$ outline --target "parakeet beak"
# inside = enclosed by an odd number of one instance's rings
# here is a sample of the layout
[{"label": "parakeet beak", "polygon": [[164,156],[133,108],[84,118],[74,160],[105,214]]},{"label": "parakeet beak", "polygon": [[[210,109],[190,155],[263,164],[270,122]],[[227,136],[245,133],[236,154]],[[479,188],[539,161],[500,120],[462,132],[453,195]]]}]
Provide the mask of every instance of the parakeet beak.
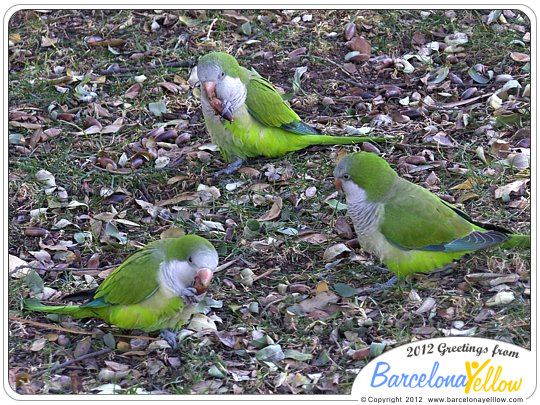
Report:
[{"label": "parakeet beak", "polygon": [[202,83],[203,90],[204,90],[209,100],[216,98],[216,82],[214,81],[206,81]]},{"label": "parakeet beak", "polygon": [[213,277],[213,271],[208,268],[200,268],[197,272],[193,282],[193,286],[196,290],[198,295],[205,293],[208,288],[210,284]]},{"label": "parakeet beak", "polygon": [[335,186],[338,191],[343,191],[342,184],[341,180],[340,179],[336,179],[335,182]]}]

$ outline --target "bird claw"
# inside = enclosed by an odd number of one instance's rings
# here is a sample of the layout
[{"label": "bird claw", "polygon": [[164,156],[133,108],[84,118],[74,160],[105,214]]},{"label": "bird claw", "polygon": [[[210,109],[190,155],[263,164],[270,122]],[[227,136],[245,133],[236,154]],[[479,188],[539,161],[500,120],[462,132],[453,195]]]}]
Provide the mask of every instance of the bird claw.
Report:
[{"label": "bird claw", "polygon": [[224,174],[228,175],[232,174],[238,170],[242,165],[244,161],[241,159],[237,159],[237,160],[231,163],[225,168],[214,173],[214,178],[217,178]]},{"label": "bird claw", "polygon": [[370,294],[372,293],[386,290],[392,287],[398,281],[397,276],[394,276],[386,282],[384,283],[378,284],[374,287],[370,288],[367,288],[361,291],[359,291],[359,294]]},{"label": "bird claw", "polygon": [[232,104],[228,101],[226,101],[222,103],[222,109],[221,116],[227,120],[231,122],[233,121],[232,108]]},{"label": "bird claw", "polygon": [[182,288],[179,293],[180,297],[185,301],[191,304],[193,304],[198,303],[200,299],[197,295],[197,291],[195,288],[191,287],[186,287],[188,288]]},{"label": "bird claw", "polygon": [[165,329],[160,332],[160,337],[166,341],[170,345],[172,349],[176,349],[177,347],[177,334],[169,330]]},{"label": "bird claw", "polygon": [[233,121],[232,108],[232,104],[228,101],[223,101],[217,97],[213,97],[210,101],[210,104],[214,110],[215,113],[225,119],[232,122]]}]

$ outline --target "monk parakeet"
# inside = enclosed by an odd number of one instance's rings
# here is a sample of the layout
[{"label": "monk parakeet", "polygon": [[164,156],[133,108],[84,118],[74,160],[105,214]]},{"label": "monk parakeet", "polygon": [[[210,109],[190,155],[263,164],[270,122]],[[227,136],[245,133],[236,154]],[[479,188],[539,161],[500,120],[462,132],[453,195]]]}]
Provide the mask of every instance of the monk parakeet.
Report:
[{"label": "monk parakeet", "polygon": [[232,163],[223,171],[229,175],[239,168],[244,160],[251,157],[278,157],[314,145],[352,144],[372,140],[380,140],[384,138],[326,136],[319,134],[317,130],[302,122],[300,118],[282,98],[271,83],[254,71],[241,67],[233,56],[226,53],[212,52],[202,57],[197,66],[197,74],[201,87],[201,103],[207,129],[212,139],[218,146],[225,160]]},{"label": "monk parakeet", "polygon": [[390,271],[400,277],[416,272],[428,272],[440,268],[456,259],[475,250],[493,246],[530,248],[530,235],[518,235],[499,227],[476,222],[464,213],[422,187],[399,177],[386,161],[375,154],[366,152],[348,154],[337,164],[334,174],[337,189],[345,191],[348,210],[348,215],[352,218],[360,246],[380,259]]},{"label": "monk parakeet", "polygon": [[67,315],[77,318],[97,317],[124,329],[139,329],[148,332],[162,329],[162,334],[172,346],[176,347],[176,337],[171,331],[176,331],[186,322],[194,309],[193,303],[197,300],[197,296],[207,290],[218,263],[218,255],[212,244],[205,239],[194,234],[181,237],[165,239],[152,242],[126,259],[115,271],[111,273],[95,291],[91,300],[83,305],[50,306],[44,305],[34,299],[26,300],[25,307],[30,310]]}]

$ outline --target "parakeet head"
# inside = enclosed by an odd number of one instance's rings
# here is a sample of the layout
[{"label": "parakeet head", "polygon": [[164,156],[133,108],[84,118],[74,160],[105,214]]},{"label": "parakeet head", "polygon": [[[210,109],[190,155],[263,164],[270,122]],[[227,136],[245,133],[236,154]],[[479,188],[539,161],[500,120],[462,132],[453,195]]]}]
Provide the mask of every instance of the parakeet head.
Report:
[{"label": "parakeet head", "polygon": [[199,295],[207,290],[212,279],[213,273],[218,265],[218,255],[212,244],[205,239],[196,235],[187,235],[171,241],[166,252],[167,260],[162,263],[163,270],[162,274],[167,278],[167,283],[174,291],[176,286],[184,288],[193,286],[196,290]]},{"label": "parakeet head", "polygon": [[347,155],[339,161],[335,169],[334,174],[337,189],[345,192],[348,200],[366,200],[372,202],[377,201],[384,197],[398,176],[396,172],[390,167],[386,161],[374,153],[364,152],[358,152]]},{"label": "parakeet head", "polygon": [[220,52],[212,52],[200,58],[197,67],[197,76],[208,99],[211,99],[216,96],[216,87],[227,77],[238,77],[238,71],[240,67],[234,57],[226,53]]}]

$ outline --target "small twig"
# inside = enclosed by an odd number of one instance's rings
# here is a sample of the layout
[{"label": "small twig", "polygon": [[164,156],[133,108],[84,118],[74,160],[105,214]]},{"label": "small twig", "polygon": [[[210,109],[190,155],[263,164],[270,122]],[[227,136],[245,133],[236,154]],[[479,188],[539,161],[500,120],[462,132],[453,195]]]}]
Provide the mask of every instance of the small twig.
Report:
[{"label": "small twig", "polygon": [[129,171],[121,171],[112,169],[108,169],[97,166],[97,165],[92,164],[88,166],[90,166],[93,168],[103,172],[120,175],[131,175],[136,171],[132,169]]},{"label": "small twig", "polygon": [[[94,335],[94,332],[81,330],[78,330],[66,328],[56,325],[39,322],[28,319],[20,318],[14,315],[9,315],[9,319],[13,321],[19,322],[25,324],[29,324],[33,326],[38,327],[45,329],[54,330],[73,334],[88,335]],[[123,338],[148,340],[151,341],[158,340],[158,338],[151,337],[147,336],[135,336],[131,335],[117,334],[113,333],[113,336]]]},{"label": "small twig", "polygon": [[146,186],[143,181],[142,181],[138,172],[136,172],[136,176],[139,184],[140,189],[147,202],[152,203],[152,205],[155,201],[150,194]]},{"label": "small twig", "polygon": [[9,315],[9,320],[19,322],[25,324],[29,324],[38,327],[46,329],[75,334],[88,335],[92,335],[94,332],[85,331],[81,331],[62,327],[55,325],[43,323],[27,319],[20,318],[14,315]]},{"label": "small twig", "polygon": [[33,378],[37,378],[44,374],[48,372],[53,372],[59,369],[64,368],[72,364],[89,358],[96,357],[100,356],[100,355],[108,353],[112,351],[112,349],[107,347],[98,351],[92,352],[69,360],[55,366],[49,369],[42,370],[34,375]]},{"label": "small twig", "polygon": [[[348,72],[339,64],[328,58],[316,56],[317,55],[309,55],[308,57],[326,61],[336,66],[337,67],[344,73],[353,80],[354,80],[354,77]],[[357,85],[361,84],[355,81],[354,83]]]},{"label": "small twig", "polygon": [[158,69],[164,67],[193,67],[197,62],[193,60],[188,60],[186,61],[177,61],[165,62],[160,64],[137,66],[120,67],[112,69],[107,69],[101,70],[98,74],[107,76],[108,75],[113,75],[127,73],[139,70],[151,70]]},{"label": "small twig", "polygon": [[207,41],[209,41],[212,30],[212,29],[214,25],[218,19],[219,18],[214,18],[214,19],[211,23],[209,27],[208,32],[206,38]]},{"label": "small twig", "polygon": [[56,268],[41,268],[35,267],[28,265],[22,265],[18,266],[9,273],[12,274],[16,272],[21,269],[29,269],[37,271],[43,271],[48,272],[53,271],[57,272],[70,271],[85,271],[100,270],[104,270],[115,267],[120,266],[117,264],[109,265],[100,267],[90,268],[91,267],[85,268],[74,267]]},{"label": "small twig", "polygon": [[253,278],[253,282],[258,281],[258,280],[267,276],[277,270],[280,270],[280,268],[276,267],[277,268],[272,268],[257,276]]},{"label": "small twig", "polygon": [[215,273],[226,269],[236,262],[239,259],[237,258],[236,258],[232,260],[222,264],[223,265],[218,266],[214,272]]}]

